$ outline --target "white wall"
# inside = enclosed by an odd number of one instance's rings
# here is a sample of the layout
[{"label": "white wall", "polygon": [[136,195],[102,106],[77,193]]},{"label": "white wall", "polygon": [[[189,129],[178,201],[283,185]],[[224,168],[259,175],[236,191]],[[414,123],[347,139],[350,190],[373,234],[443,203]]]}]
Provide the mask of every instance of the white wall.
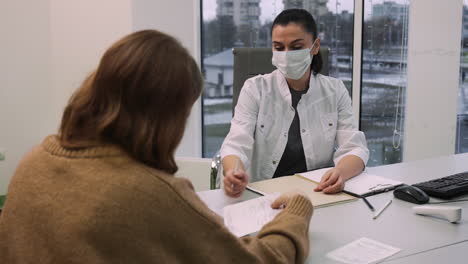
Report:
[{"label": "white wall", "polygon": [[101,0],[97,1],[93,0],[50,0],[50,21],[51,43],[51,68],[52,74],[51,83],[52,91],[51,95],[54,99],[54,118],[55,124],[59,124],[62,112],[70,96],[79,86],[86,76],[96,68],[102,55],[111,44],[132,31],[131,20],[131,0]]},{"label": "white wall", "polygon": [[[195,58],[200,62],[199,19],[199,0],[183,0],[163,1],[144,0],[122,1],[102,0],[98,1],[86,0],[82,1],[62,0],[51,0],[52,61],[52,67],[53,75],[52,79],[53,93],[56,103],[54,113],[60,115],[67,100],[71,94],[79,85],[82,80],[96,67],[101,55],[116,40],[131,32],[144,29],[157,29],[172,35],[179,39]],[[186,129],[186,133],[177,152],[177,156],[188,156],[201,157],[201,105],[200,100],[195,104]]]},{"label": "white wall", "polygon": [[[103,52],[116,40],[133,31],[146,28],[155,28],[176,36],[199,62],[199,0],[152,1],[148,0],[101,0],[97,1],[89,0],[74,1],[70,0],[37,0],[33,1],[15,0],[5,0],[0,9],[0,26],[2,37],[0,52],[0,147],[6,149],[6,161],[0,161],[0,195],[6,192],[8,183],[18,163],[23,155],[47,135],[57,131],[63,109],[72,93],[89,73],[96,67]],[[186,134],[178,151],[177,155],[201,157],[201,109],[200,102],[196,103],[189,121]]]},{"label": "white wall", "polygon": [[51,47],[50,43],[49,4],[48,0],[27,1],[23,0],[12,0],[10,1],[3,1],[0,10],[0,31],[1,35],[0,54],[0,148],[6,148],[6,161],[0,161],[0,194],[5,193],[10,178],[18,162],[27,150],[42,140],[43,137],[53,131],[54,126],[53,122],[49,117],[52,113],[52,99],[50,85],[50,57]]},{"label": "white wall", "polygon": [[63,109],[70,96],[87,74],[95,68],[104,50],[113,42],[131,31],[131,0],[122,1],[102,0],[98,1],[86,0],[77,1],[67,0],[41,0],[29,1],[7,0],[0,10],[0,24],[2,35],[0,70],[0,148],[6,148],[6,161],[0,161],[0,195],[6,192],[8,183],[21,157],[35,145],[39,144],[46,135],[56,133]]},{"label": "white wall", "polygon": [[406,100],[404,149],[403,157],[405,161],[454,154],[455,148],[457,103],[459,76],[462,17],[462,0],[443,1],[437,0],[410,0],[410,9],[408,55],[408,68],[407,73],[408,79]]},{"label": "white wall", "polygon": [[[165,1],[143,0],[134,0],[132,12],[133,30],[152,29],[157,29],[163,32],[170,34],[178,39],[191,53],[200,65],[200,11],[199,13],[200,0],[175,0]],[[201,100],[199,99],[194,105],[192,112],[187,125],[185,134],[179,147],[176,154],[178,156],[201,157],[202,152],[201,137],[202,139],[201,128]]]}]

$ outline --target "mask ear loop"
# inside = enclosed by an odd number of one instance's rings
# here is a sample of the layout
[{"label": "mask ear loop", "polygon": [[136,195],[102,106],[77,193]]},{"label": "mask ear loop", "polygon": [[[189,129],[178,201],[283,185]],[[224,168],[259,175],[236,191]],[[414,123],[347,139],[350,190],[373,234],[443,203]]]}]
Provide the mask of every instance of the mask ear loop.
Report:
[{"label": "mask ear loop", "polygon": [[[318,39],[318,36],[313,43],[311,48],[310,49],[310,55],[312,58],[310,68],[311,72],[313,72],[312,67],[312,65],[313,59],[316,54],[313,54],[313,50]],[[317,53],[318,55],[318,52]]]},{"label": "mask ear loop", "polygon": [[[311,46],[310,51],[313,51],[314,48],[317,40],[318,39],[317,37],[313,43],[312,48]],[[314,56],[316,54],[310,54]]]}]

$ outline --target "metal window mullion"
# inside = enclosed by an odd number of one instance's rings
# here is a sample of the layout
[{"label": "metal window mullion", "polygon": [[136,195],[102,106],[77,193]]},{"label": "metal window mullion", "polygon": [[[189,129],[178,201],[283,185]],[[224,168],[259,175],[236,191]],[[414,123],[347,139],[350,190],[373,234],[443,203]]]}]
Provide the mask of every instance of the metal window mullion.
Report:
[{"label": "metal window mullion", "polygon": [[354,16],[353,53],[353,57],[352,88],[352,96],[353,112],[355,119],[355,123],[356,127],[360,128],[360,123],[361,115],[360,117],[361,96],[362,68],[361,70],[362,60],[362,31],[364,7],[364,0],[355,0],[354,5]]}]

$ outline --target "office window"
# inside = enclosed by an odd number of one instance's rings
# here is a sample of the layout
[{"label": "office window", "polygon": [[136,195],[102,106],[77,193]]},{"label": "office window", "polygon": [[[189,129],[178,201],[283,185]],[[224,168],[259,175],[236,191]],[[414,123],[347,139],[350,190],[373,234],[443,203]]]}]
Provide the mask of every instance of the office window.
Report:
[{"label": "office window", "polygon": [[464,153],[468,152],[468,81],[466,80],[466,76],[468,69],[468,0],[464,0],[463,11],[463,23],[461,41],[460,75],[458,100],[457,119],[457,129],[456,142],[455,153]]},{"label": "office window", "polygon": [[368,145],[370,152],[369,166],[371,166],[401,162],[404,144],[403,133],[404,112],[406,87],[407,82],[406,73],[409,0],[364,0],[364,7],[362,76],[360,128],[366,135]]},{"label": "office window", "polygon": [[316,19],[322,46],[330,47],[330,76],[342,79],[351,94],[351,87],[353,38],[354,0],[202,0],[202,70],[205,76],[205,86],[202,103],[203,107],[203,157],[212,157],[220,148],[223,141],[229,130],[232,113],[233,54],[232,56],[232,47],[271,47],[271,38],[270,33],[272,21],[282,10],[290,8],[302,8],[308,10]]}]

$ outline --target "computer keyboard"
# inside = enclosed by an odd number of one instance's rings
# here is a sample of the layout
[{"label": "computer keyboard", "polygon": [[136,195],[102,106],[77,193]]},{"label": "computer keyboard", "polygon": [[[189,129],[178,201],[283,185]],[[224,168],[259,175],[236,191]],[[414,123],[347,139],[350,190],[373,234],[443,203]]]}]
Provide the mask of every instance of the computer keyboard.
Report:
[{"label": "computer keyboard", "polygon": [[419,183],[412,185],[419,188],[425,192],[430,196],[444,199],[448,199],[465,194],[468,194],[468,171],[459,173],[441,178]]}]

